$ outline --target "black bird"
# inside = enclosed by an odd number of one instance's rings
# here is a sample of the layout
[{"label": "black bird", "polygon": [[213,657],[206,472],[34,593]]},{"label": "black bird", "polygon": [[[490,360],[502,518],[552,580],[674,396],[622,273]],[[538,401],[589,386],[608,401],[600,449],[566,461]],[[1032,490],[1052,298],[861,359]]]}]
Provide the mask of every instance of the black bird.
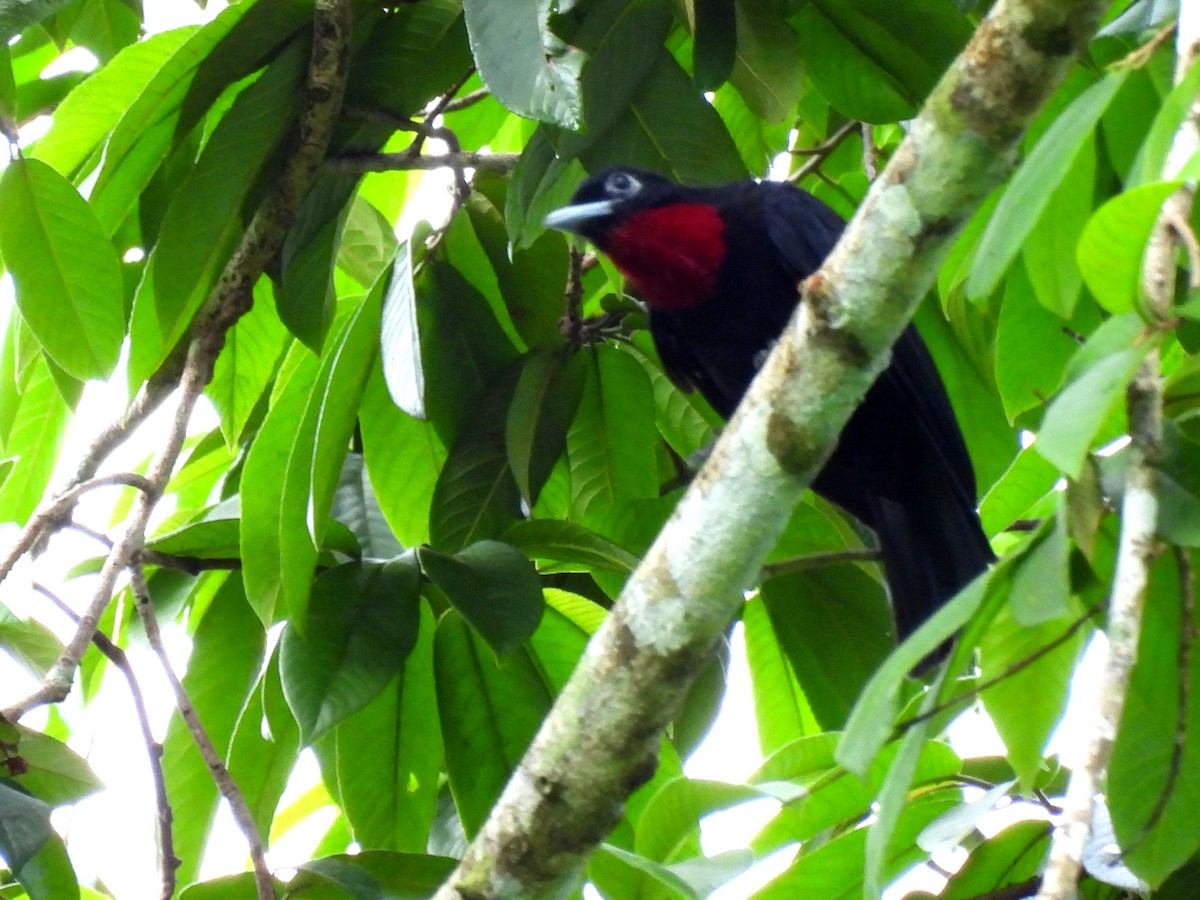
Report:
[{"label": "black bird", "polygon": [[[585,181],[569,205],[546,216],[547,226],[583,235],[609,256],[648,305],[650,330],[668,375],[684,390],[698,389],[718,413],[728,419],[798,303],[797,284],[819,268],[841,233],[844,221],[821,201],[790,184],[746,181],[705,188],[684,187],[656,175],[629,167],[603,171]],[[918,332],[910,325],[895,345],[892,361],[869,390],[813,484],[816,492],[849,512],[876,533],[900,639],[906,637],[995,559],[976,513],[976,484],[970,458],[940,377]]]}]

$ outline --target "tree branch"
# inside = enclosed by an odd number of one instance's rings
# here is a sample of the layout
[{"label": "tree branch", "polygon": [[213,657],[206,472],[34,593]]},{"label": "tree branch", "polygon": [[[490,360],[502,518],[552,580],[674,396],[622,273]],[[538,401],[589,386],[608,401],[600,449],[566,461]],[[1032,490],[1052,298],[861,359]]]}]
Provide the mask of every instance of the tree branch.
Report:
[{"label": "tree branch", "polygon": [[[332,129],[339,115],[344,90],[351,19],[348,0],[317,0],[314,15],[314,39],[300,116],[298,147],[288,160],[277,184],[261,205],[196,318],[180,378],[175,411],[167,438],[151,465],[143,491],[137,496],[123,535],[115,541],[99,574],[96,589],[73,635],[37,690],[0,713],[3,718],[14,722],[34,707],[63,700],[69,691],[78,665],[114,592],[118,575],[128,568],[144,545],[146,526],[178,458],[192,410],[212,375],[213,364],[224,344],[227,332],[250,307],[253,286],[277,252],[320,170]],[[33,522],[0,568],[0,579],[37,538],[24,539],[33,532]],[[50,506],[60,515],[71,507],[61,496]],[[127,432],[118,427],[102,446]]]},{"label": "tree branch", "polygon": [[[1084,850],[1090,837],[1095,797],[1102,791],[1137,652],[1149,567],[1158,551],[1156,534],[1158,509],[1156,470],[1162,447],[1163,390],[1158,349],[1153,349],[1142,362],[1127,392],[1130,457],[1121,512],[1121,526],[1107,628],[1108,648],[1098,691],[1099,698],[1083,764],[1072,772],[1059,826],[1055,833],[1038,900],[1066,900],[1075,896]],[[1177,237],[1171,222],[1188,219],[1193,190],[1183,187],[1166,200],[1142,264],[1147,316],[1153,324],[1169,321],[1175,288]],[[1200,6],[1184,3],[1177,28],[1177,83],[1200,57]],[[1200,146],[1200,102],[1197,98],[1174,137],[1163,172],[1169,179]]]},{"label": "tree branch", "polygon": [[467,168],[502,174],[506,174],[512,171],[519,157],[516,153],[484,153],[468,151],[431,155],[411,155],[405,152],[365,154],[339,157],[329,161],[328,167],[337,172],[356,173],[391,171],[427,170],[450,168],[460,171]]},{"label": "tree branch", "polygon": [[[173,811],[167,795],[165,777],[162,764],[163,747],[154,737],[145,700],[127,654],[100,630],[92,634],[92,643],[123,674],[129,688],[143,742],[146,748],[154,790],[159,842],[160,886],[160,900],[172,900],[176,886],[176,873],[181,861],[175,856],[173,827]],[[48,599],[69,618],[78,623],[79,617],[69,606],[45,586],[35,583],[32,587]]]},{"label": "tree branch", "polygon": [[571,889],[587,856],[619,820],[627,795],[652,775],[664,727],[677,713],[694,677],[737,610],[803,490],[826,459],[840,430],[888,358],[890,345],[898,338],[931,284],[950,242],[977,206],[1011,169],[1022,132],[1085,44],[1107,3],[1097,0],[999,0],[929,100],[822,269],[803,284],[803,302],[703,467],[604,622],[460,865],[436,896],[440,900],[541,896]]},{"label": "tree branch", "polygon": [[259,900],[274,900],[275,895],[271,874],[266,862],[264,846],[248,804],[199,718],[184,687],[172,668],[163,642],[144,574],[140,566],[130,568],[131,586],[135,597],[137,613],[145,631],[148,643],[159,660],[165,675],[175,697],[176,707],[223,798],[229,803],[234,819],[246,840],[255,875],[255,882]]}]

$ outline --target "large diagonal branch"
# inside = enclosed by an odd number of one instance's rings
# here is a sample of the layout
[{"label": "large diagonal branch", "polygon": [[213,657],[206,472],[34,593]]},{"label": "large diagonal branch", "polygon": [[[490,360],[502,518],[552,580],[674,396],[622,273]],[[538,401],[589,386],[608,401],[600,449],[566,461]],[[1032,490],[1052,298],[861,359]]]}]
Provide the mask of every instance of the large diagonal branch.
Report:
[{"label": "large diagonal branch", "polygon": [[1023,131],[1085,45],[1107,3],[1102,0],[1000,0],[937,87],[822,269],[802,284],[803,303],[696,479],[606,619],[461,864],[437,895],[439,900],[542,896],[570,885],[588,855],[618,822],[627,795],[653,773],[658,744],[715,641],[734,616],[799,497],[828,455],[843,425],[889,357],[889,351],[930,286],[950,242],[984,198],[1010,172]]}]

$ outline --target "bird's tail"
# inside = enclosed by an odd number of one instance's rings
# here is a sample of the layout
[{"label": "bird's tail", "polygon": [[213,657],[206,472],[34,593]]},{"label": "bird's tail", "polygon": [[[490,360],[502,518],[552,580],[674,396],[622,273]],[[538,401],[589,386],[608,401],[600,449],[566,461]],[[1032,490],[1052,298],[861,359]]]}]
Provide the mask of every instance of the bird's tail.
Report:
[{"label": "bird's tail", "polygon": [[912,503],[884,497],[876,497],[873,522],[891,595],[898,640],[905,639],[990,564],[995,558],[975,510],[945,487]]}]

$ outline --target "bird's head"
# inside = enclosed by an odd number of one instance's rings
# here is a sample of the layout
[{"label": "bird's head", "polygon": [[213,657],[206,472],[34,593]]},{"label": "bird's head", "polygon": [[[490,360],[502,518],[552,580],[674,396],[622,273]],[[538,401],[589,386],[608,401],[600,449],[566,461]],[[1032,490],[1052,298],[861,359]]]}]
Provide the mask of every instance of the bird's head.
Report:
[{"label": "bird's head", "polygon": [[567,206],[549,213],[544,220],[547,227],[582,235],[607,254],[653,308],[665,311],[678,311],[697,305],[713,295],[726,249],[724,238],[725,223],[706,190],[681,186],[660,176],[633,168],[612,168],[586,179]]}]

